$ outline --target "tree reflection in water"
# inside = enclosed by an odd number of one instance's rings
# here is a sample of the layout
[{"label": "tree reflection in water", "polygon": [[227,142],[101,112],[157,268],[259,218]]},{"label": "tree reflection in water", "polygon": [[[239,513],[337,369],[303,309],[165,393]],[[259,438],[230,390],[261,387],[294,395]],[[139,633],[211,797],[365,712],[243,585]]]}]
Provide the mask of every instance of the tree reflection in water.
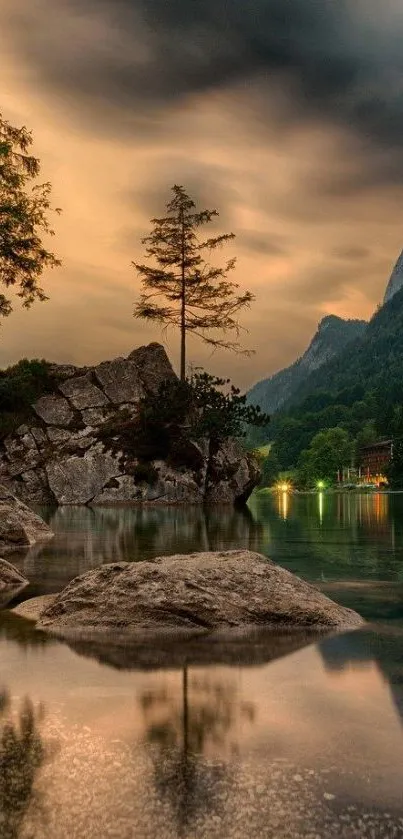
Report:
[{"label": "tree reflection in water", "polygon": [[[241,720],[253,725],[255,717],[254,703],[238,701],[234,684],[209,677],[189,679],[189,670],[186,666],[182,672],[182,692],[180,698],[166,686],[144,691],[140,698],[146,730],[146,738],[151,747],[156,791],[161,799],[169,799],[177,826],[178,836],[183,837],[193,821],[207,813],[219,816],[223,799],[218,793],[230,771],[230,766],[222,758],[222,753],[229,750],[233,753],[237,748],[231,734],[237,721]],[[220,759],[206,759],[206,751],[220,752]]]},{"label": "tree reflection in water", "polygon": [[0,694],[0,839],[17,839],[25,816],[30,806],[35,800],[35,782],[37,774],[46,759],[45,748],[39,728],[44,712],[42,706],[35,707],[29,698],[24,698],[16,719],[12,717],[10,695],[4,690]]}]

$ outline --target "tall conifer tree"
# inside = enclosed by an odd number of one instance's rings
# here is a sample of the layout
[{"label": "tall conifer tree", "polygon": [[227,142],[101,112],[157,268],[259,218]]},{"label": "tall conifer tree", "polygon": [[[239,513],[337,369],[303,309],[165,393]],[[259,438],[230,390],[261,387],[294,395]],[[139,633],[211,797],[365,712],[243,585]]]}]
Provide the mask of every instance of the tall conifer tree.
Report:
[{"label": "tall conifer tree", "polygon": [[[215,348],[220,347],[239,352],[245,352],[238,343],[227,339],[226,334],[233,331],[238,337],[241,329],[237,317],[239,311],[250,304],[254,298],[250,291],[238,293],[239,286],[227,278],[235,265],[235,259],[231,259],[222,267],[211,267],[204,255],[235,238],[233,232],[200,241],[198,234],[201,227],[211,222],[219,213],[215,210],[204,210],[197,212],[193,201],[187,194],[182,186],[175,185],[172,189],[173,197],[167,205],[166,217],[152,219],[153,231],[141,241],[146,247],[146,255],[154,264],[132,263],[141,279],[144,290],[134,308],[134,317],[159,322],[166,327],[174,326],[179,328],[181,340],[180,351],[180,376],[183,381],[186,376],[186,334],[191,332]],[[211,332],[221,332],[224,336],[211,335]],[[161,297],[164,301],[158,302]]]}]

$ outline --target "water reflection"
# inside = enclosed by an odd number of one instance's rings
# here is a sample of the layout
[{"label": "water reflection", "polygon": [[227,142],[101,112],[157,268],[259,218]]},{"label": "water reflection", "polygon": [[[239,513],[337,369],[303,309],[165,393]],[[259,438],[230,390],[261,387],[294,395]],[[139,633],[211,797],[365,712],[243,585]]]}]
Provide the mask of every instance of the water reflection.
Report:
[{"label": "water reflection", "polygon": [[350,669],[359,670],[374,663],[389,687],[392,698],[403,726],[403,633],[398,630],[383,628],[382,632],[367,631],[363,630],[324,640],[318,647],[327,671],[331,673],[339,673]]},{"label": "water reflection", "polygon": [[[41,723],[43,719],[43,706],[34,707],[33,703],[27,698],[23,701],[15,719],[13,718],[10,697],[7,691],[2,691],[0,695],[0,832],[2,839],[17,839],[24,817],[35,799],[35,783],[37,775],[45,760],[45,748],[40,731]],[[39,800],[34,801],[39,807]]]},{"label": "water reflection", "polygon": [[42,513],[55,533],[55,538],[50,542],[39,544],[30,549],[24,556],[13,556],[13,562],[21,568],[31,582],[31,587],[24,592],[24,597],[58,591],[72,578],[104,563],[120,561],[134,561],[161,555],[238,548],[259,550],[261,543],[261,524],[252,515],[248,508],[238,509],[217,506],[206,508],[195,505],[184,507],[114,507],[100,508],[78,507],[61,507],[56,510],[44,509]]},{"label": "water reflection", "polygon": [[[19,784],[14,816],[8,812],[9,828],[0,831],[1,839],[49,839],[118,837],[172,839],[224,839],[306,839],[310,837],[365,839],[401,836],[402,732],[398,707],[403,633],[392,630],[376,633],[367,629],[330,639],[264,666],[184,666],[181,670],[119,671],[76,656],[61,643],[42,650],[23,648],[8,638],[0,637],[2,675],[11,697],[28,693],[36,700],[35,725],[42,742],[38,750],[32,746],[32,737],[21,737],[20,703],[7,707],[3,721],[10,721],[17,732],[11,742],[21,744],[29,770],[27,784]],[[51,762],[44,760],[44,734],[64,743]],[[46,729],[38,711],[41,701],[46,704]],[[2,788],[8,801],[8,788],[6,779]],[[387,685],[391,685],[393,703]]]},{"label": "water reflection", "polygon": [[47,633],[36,630],[33,623],[7,610],[0,611],[0,612],[0,641],[4,640],[13,642],[24,649],[38,649],[51,646],[57,642]]},{"label": "water reflection", "polygon": [[311,495],[287,495],[287,508],[283,508],[282,498],[256,494],[249,503],[252,514],[263,526],[260,550],[291,570],[308,579],[325,581],[370,579],[396,581],[403,580],[403,494],[316,493]]},{"label": "water reflection", "polygon": [[159,798],[168,799],[176,825],[178,837],[187,835],[193,821],[207,812],[219,817],[224,805],[223,799],[213,793],[224,782],[228,784],[228,777],[231,772],[229,763],[212,764],[202,758],[211,747],[220,754],[221,760],[224,753],[229,750],[233,753],[237,750],[237,742],[231,735],[239,721],[245,721],[251,726],[255,719],[256,709],[254,703],[238,700],[235,680],[225,680],[213,675],[203,674],[195,675],[186,667],[182,670],[180,695],[166,686],[148,689],[141,694],[139,700],[143,715],[146,741],[150,744],[155,786]]},{"label": "water reflection", "polygon": [[324,507],[325,497],[323,492],[319,492],[318,495],[318,507],[319,519],[321,525],[323,521]]}]

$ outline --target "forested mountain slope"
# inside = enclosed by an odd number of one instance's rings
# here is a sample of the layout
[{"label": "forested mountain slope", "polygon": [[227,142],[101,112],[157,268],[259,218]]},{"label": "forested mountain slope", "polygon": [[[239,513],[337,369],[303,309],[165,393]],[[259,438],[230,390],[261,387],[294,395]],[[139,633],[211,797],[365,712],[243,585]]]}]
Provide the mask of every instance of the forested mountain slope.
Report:
[{"label": "forested mountain slope", "polygon": [[306,448],[313,436],[320,430],[337,426],[343,427],[354,437],[361,434],[377,437],[403,434],[403,288],[373,315],[362,336],[351,343],[339,354],[309,374],[294,392],[292,400],[288,399],[282,411],[274,416],[270,429],[270,438],[275,441],[276,452],[281,464],[284,468],[295,465],[302,449]]},{"label": "forested mountain slope", "polygon": [[258,404],[265,412],[272,413],[279,410],[286,404],[290,404],[295,400],[295,396],[310,375],[336,356],[352,341],[362,335],[367,325],[365,321],[357,320],[344,320],[331,314],[322,319],[318,326],[317,331],[304,355],[291,365],[270,377],[257,383],[248,393],[248,401],[253,404]]}]

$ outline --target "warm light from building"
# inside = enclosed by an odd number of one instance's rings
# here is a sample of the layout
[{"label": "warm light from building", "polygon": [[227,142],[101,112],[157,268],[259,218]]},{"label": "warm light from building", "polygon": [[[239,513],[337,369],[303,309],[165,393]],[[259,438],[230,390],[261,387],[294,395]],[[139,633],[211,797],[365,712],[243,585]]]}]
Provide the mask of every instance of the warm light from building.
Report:
[{"label": "warm light from building", "polygon": [[280,482],[277,486],[277,491],[284,493],[288,493],[290,491],[291,487],[291,486],[289,483],[285,482]]},{"label": "warm light from building", "polygon": [[325,482],[321,480],[320,479],[317,483],[317,489],[319,490],[321,490],[325,489]]}]

